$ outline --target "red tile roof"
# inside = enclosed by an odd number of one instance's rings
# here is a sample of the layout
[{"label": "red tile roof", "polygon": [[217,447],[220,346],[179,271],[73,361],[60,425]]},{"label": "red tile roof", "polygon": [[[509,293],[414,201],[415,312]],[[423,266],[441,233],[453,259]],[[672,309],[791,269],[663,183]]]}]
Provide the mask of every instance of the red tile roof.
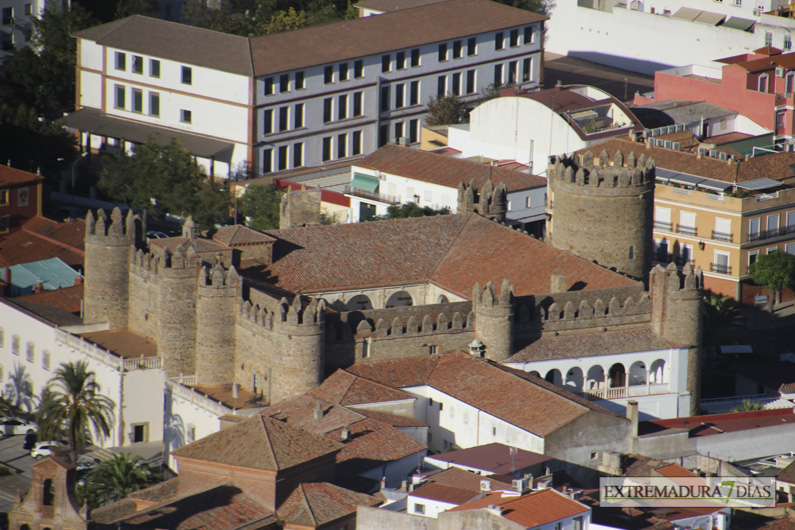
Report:
[{"label": "red tile roof", "polygon": [[469,502],[482,495],[479,490],[475,491],[448,486],[431,482],[423,485],[410,493],[410,497],[433,500],[440,502],[457,505],[463,504]]},{"label": "red tile roof", "polygon": [[353,171],[358,167],[379,171],[401,177],[427,182],[457,190],[461,182],[467,185],[474,181],[478,189],[484,185],[490,177],[494,184],[504,183],[509,192],[534,188],[546,187],[546,178],[499,167],[493,167],[475,162],[444,156],[411,148],[388,144],[354,164]]},{"label": "red tile roof", "polygon": [[230,247],[245,246],[255,244],[271,243],[275,241],[272,237],[242,225],[220,227],[211,234],[212,239],[222,244]]},{"label": "red tile roof", "polygon": [[343,370],[338,370],[317,387],[308,393],[329,402],[346,406],[395,401],[414,400],[415,396],[394,388],[359,377]]},{"label": "red tile roof", "polygon": [[677,347],[676,344],[658,337],[653,331],[647,328],[629,330],[623,330],[589,333],[558,335],[546,334],[509,358],[506,362],[515,363],[566,358],[576,358],[632,352],[663,350]]},{"label": "red tile roof", "polygon": [[304,483],[299,485],[277,510],[278,517],[291,525],[300,525],[308,527],[319,527],[355,513],[358,506],[375,506],[382,502],[378,499],[367,494],[358,493],[327,483]]},{"label": "red tile roof", "polygon": [[15,186],[39,182],[44,180],[44,178],[40,176],[4,165],[0,165],[0,188],[6,188],[11,186]]},{"label": "red tile roof", "polygon": [[296,428],[276,419],[258,414],[251,418],[234,426],[215,433],[176,450],[173,454],[179,459],[185,458],[264,470],[279,471],[337,452],[343,447],[339,443],[301,429]]},{"label": "red tile roof", "polygon": [[795,409],[791,408],[784,409],[778,409],[697,416],[641,422],[640,429],[641,434],[657,432],[661,430],[677,428],[689,430],[690,437],[720,434],[724,432],[734,432],[778,425],[795,423]]},{"label": "red tile roof", "polygon": [[479,500],[453,508],[449,511],[459,511],[485,508],[492,505],[501,507],[503,517],[526,528],[533,528],[566,518],[589,512],[590,508],[552,489],[548,489],[517,497],[503,497],[499,494],[493,494]]},{"label": "red tile roof", "polygon": [[41,217],[34,217],[23,224],[20,230],[0,239],[0,267],[4,267],[55,258],[59,258],[70,266],[82,267],[84,260],[84,248],[85,224],[83,220],[73,220],[60,223]]},{"label": "red tile roof", "polygon": [[472,492],[481,492],[481,481],[488,481],[492,490],[510,490],[513,483],[482,476],[473,472],[454,467],[452,467],[434,474],[428,478],[428,482],[455,488],[462,489]]},{"label": "red tile roof", "polygon": [[691,477],[695,476],[692,472],[677,464],[672,464],[655,469],[656,472],[665,477]]},{"label": "red tile roof", "polygon": [[786,482],[791,484],[795,484],[795,461],[786,467],[776,476],[776,480],[779,481]]},{"label": "red tile roof", "polygon": [[425,385],[439,360],[438,356],[419,357],[365,363],[357,363],[347,368],[346,371],[365,378],[382,383],[391,387],[398,388]]},{"label": "red tile roof", "polygon": [[495,442],[471,448],[458,450],[431,456],[435,460],[445,462],[453,466],[457,465],[480,470],[494,474],[510,474],[550,460],[552,459],[544,455],[516,448],[512,455],[510,446]]},{"label": "red tile roof", "polygon": [[78,285],[29,295],[22,297],[18,297],[15,301],[19,303],[30,302],[37,304],[50,306],[65,310],[71,313],[78,313],[81,309],[81,303],[83,299],[83,285]]},{"label": "red tile roof", "polygon": [[428,427],[428,424],[411,417],[400,416],[383,412],[362,408],[353,409],[358,413],[370,418],[377,420],[394,427]]}]

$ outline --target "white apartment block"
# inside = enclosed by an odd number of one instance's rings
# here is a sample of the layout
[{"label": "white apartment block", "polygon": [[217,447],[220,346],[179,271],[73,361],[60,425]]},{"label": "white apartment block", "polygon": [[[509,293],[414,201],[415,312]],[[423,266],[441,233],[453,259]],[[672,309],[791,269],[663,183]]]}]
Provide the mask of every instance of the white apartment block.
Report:
[{"label": "white apartment block", "polygon": [[127,149],[156,133],[164,141],[177,137],[209,173],[217,177],[259,176],[366,155],[388,142],[419,143],[419,131],[430,97],[453,94],[473,103],[485,86],[513,82],[524,88],[537,88],[541,77],[542,34],[545,17],[485,0],[452,0],[386,14],[249,39],[138,16],[78,32],[78,109],[65,123],[80,132],[82,145],[95,149]]},{"label": "white apartment block", "polygon": [[39,17],[47,7],[53,6],[66,8],[71,6],[71,0],[0,0],[0,66],[17,50],[25,46],[30,46],[35,29],[33,20]]}]

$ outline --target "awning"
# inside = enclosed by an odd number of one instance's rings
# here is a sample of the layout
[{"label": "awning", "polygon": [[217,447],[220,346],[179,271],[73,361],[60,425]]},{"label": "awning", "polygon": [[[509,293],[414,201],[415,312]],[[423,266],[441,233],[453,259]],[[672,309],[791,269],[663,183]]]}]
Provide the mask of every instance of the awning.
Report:
[{"label": "awning", "polygon": [[740,30],[744,31],[748,31],[752,28],[756,21],[737,17],[732,17],[722,24],[722,27],[726,27]]},{"label": "awning", "polygon": [[173,139],[177,139],[191,154],[204,158],[212,158],[219,161],[230,163],[234,147],[234,143],[217,140],[194,134],[137,122],[107,115],[97,109],[83,108],[64,118],[59,119],[58,123],[73,129],[100,136],[118,139],[141,144],[145,143],[149,137],[155,137],[157,142],[162,145],[167,145]]},{"label": "awning", "polygon": [[711,12],[704,11],[697,16],[694,22],[702,23],[710,25],[717,25],[721,23],[726,17],[725,15]]},{"label": "awning", "polygon": [[350,185],[351,187],[370,192],[375,192],[379,185],[379,179],[371,176],[358,173],[355,173]]},{"label": "awning", "polygon": [[679,173],[668,178],[668,180],[673,183],[690,186],[695,186],[706,179],[699,177],[691,175]]},{"label": "awning", "polygon": [[709,189],[709,190],[722,192],[727,189],[732,187],[731,183],[709,179],[705,179],[696,185],[700,188]]},{"label": "awning", "polygon": [[761,190],[779,187],[783,185],[781,182],[768,178],[762,178],[749,181],[737,183],[736,186],[743,189],[750,190]]},{"label": "awning", "polygon": [[674,17],[692,21],[696,19],[703,11],[686,7],[681,7],[677,12],[672,15]]}]

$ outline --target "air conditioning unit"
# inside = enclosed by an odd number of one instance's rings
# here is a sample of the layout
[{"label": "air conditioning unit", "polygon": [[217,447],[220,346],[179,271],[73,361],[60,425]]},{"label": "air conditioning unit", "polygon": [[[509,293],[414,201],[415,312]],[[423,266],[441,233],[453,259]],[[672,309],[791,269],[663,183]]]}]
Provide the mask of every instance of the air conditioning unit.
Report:
[{"label": "air conditioning unit", "polygon": [[480,490],[483,491],[491,491],[491,483],[490,481],[486,479],[482,479],[480,482]]},{"label": "air conditioning unit", "polygon": [[527,479],[523,478],[521,479],[516,479],[512,480],[512,486],[514,490],[520,492],[520,493],[525,492],[528,488],[528,483]]},{"label": "air conditioning unit", "polygon": [[783,78],[785,75],[785,69],[781,67],[776,67],[775,72],[775,76],[779,78]]},{"label": "air conditioning unit", "polygon": [[410,139],[407,137],[402,136],[400,137],[396,137],[393,139],[393,143],[398,145],[405,146],[409,146],[410,144]]},{"label": "air conditioning unit", "polygon": [[728,160],[728,153],[724,152],[720,152],[719,155],[719,159],[724,161]]},{"label": "air conditioning unit", "polygon": [[697,150],[698,157],[699,156],[706,156],[707,154],[707,150],[708,149],[699,147]]},{"label": "air conditioning unit", "polygon": [[386,180],[386,176],[382,174],[379,170],[376,170],[375,173],[375,177],[376,177],[380,180]]}]

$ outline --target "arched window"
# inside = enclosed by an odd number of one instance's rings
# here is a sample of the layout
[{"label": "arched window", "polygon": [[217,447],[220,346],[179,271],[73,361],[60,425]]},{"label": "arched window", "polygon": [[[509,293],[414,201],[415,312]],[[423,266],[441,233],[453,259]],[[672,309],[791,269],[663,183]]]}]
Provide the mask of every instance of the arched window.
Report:
[{"label": "arched window", "polygon": [[44,480],[43,487],[42,504],[46,506],[52,506],[54,503],[54,494],[53,481],[50,479]]}]

